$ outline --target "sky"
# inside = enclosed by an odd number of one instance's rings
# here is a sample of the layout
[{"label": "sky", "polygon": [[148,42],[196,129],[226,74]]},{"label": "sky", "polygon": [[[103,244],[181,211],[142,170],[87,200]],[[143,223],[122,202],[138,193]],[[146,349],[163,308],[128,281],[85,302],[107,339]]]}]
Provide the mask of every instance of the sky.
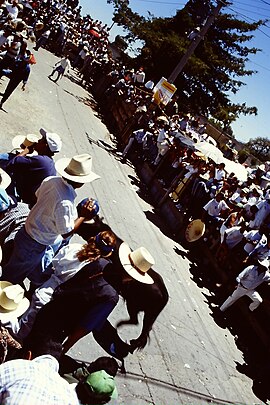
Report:
[{"label": "sky", "polygon": [[[236,139],[247,143],[251,138],[262,137],[270,139],[270,59],[270,0],[231,0],[231,5],[226,10],[227,13],[235,14],[237,18],[250,22],[261,19],[265,20],[269,20],[260,30],[255,32],[254,39],[246,46],[260,48],[262,51],[249,57],[250,61],[246,64],[247,69],[255,70],[259,73],[246,77],[240,79],[245,82],[235,96],[231,97],[231,101],[237,103],[246,103],[247,106],[256,106],[258,109],[258,116],[243,116],[242,114],[232,126]],[[175,15],[177,9],[182,9],[188,0],[130,0],[130,8],[141,15],[146,16],[148,11],[156,17],[171,17]],[[83,14],[89,13],[94,19],[98,19],[111,26],[113,13],[113,7],[108,4],[106,0],[80,0],[83,10]],[[123,34],[121,27],[114,25],[111,30],[111,39],[113,40],[116,35]]]}]

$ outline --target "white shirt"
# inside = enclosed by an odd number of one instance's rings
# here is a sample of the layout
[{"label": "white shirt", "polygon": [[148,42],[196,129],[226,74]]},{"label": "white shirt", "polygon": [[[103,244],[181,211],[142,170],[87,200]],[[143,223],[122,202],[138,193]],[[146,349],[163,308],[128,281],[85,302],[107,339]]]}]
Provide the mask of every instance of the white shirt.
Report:
[{"label": "white shirt", "polygon": [[265,235],[260,234],[258,230],[250,230],[249,232],[245,231],[244,234],[245,239],[249,242],[245,244],[244,249],[247,253],[250,253],[254,248],[257,243],[261,241],[262,243],[266,243],[267,241],[267,239]]},{"label": "white shirt", "polygon": [[218,181],[224,180],[225,176],[225,171],[221,169],[215,169],[215,176],[214,178]]},{"label": "white shirt", "polygon": [[243,233],[240,232],[241,227],[239,226],[235,226],[226,230],[224,235],[226,244],[227,245],[229,249],[231,249],[237,245],[243,238]]},{"label": "white shirt", "polygon": [[19,11],[17,6],[13,6],[12,4],[8,3],[6,3],[6,8],[9,14],[11,15],[12,19],[16,19],[18,15]]},{"label": "white shirt", "polygon": [[32,238],[41,244],[48,246],[57,242],[61,236],[68,233],[74,229],[75,220],[77,216],[76,208],[74,202],[76,195],[75,191],[72,186],[67,183],[62,177],[56,176],[50,176],[43,181],[36,192],[37,202],[31,210],[25,224],[26,231]]},{"label": "white shirt", "polygon": [[253,290],[258,286],[264,282],[269,282],[270,280],[270,275],[268,271],[263,272],[259,273],[257,269],[258,269],[258,266],[252,266],[254,265],[246,267],[241,273],[240,273],[236,279],[238,283],[247,289],[249,289]]},{"label": "white shirt", "polygon": [[73,277],[79,270],[87,264],[87,261],[80,262],[76,255],[81,249],[83,245],[78,243],[71,243],[61,249],[54,258],[52,262],[54,271],[50,278],[38,288],[35,291],[32,297],[30,306],[28,309],[19,320],[16,318],[8,323],[6,326],[12,330],[18,340],[22,341],[27,337],[31,330],[37,314],[42,307],[51,300],[53,293],[57,286]]},{"label": "white shirt", "polygon": [[20,359],[8,361],[0,366],[0,401],[1,405],[42,405],[46,404],[51,405],[79,405],[78,399],[73,387],[58,374],[59,365],[57,360],[50,355],[43,355],[31,360]]},{"label": "white shirt", "polygon": [[203,207],[204,209],[209,215],[214,217],[219,216],[220,212],[229,208],[225,201],[223,200],[222,200],[219,202],[216,201],[216,199],[212,199]]},{"label": "white shirt", "polygon": [[134,82],[140,83],[144,83],[145,77],[145,73],[143,71],[139,71],[135,73],[134,78]]},{"label": "white shirt", "polygon": [[0,48],[4,45],[6,44],[7,40],[8,37],[5,37],[4,34],[4,30],[1,30],[0,33]]},{"label": "white shirt", "polygon": [[71,65],[69,59],[63,58],[65,59],[63,59],[57,63],[58,67],[60,64],[61,66],[65,71],[67,69],[68,71],[71,67]]}]

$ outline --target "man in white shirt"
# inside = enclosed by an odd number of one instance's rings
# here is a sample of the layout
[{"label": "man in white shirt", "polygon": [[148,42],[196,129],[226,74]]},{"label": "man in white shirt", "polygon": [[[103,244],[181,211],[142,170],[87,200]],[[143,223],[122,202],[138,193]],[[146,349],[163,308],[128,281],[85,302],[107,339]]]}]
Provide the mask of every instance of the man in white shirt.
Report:
[{"label": "man in white shirt", "polygon": [[215,198],[214,198],[207,203],[203,208],[205,212],[204,215],[204,217],[207,213],[209,218],[210,216],[210,219],[214,219],[215,217],[217,220],[221,212],[230,209],[224,200],[224,197],[222,193],[218,193]]},{"label": "man in white shirt", "polygon": [[249,306],[250,311],[254,311],[262,302],[263,300],[259,293],[255,290],[258,286],[264,282],[270,282],[269,263],[267,259],[262,261],[258,261],[258,264],[246,267],[236,278],[238,285],[234,291],[220,307],[220,310],[223,312],[235,302],[240,298],[245,295],[249,296],[253,302]]},{"label": "man in white shirt", "polygon": [[50,277],[51,271],[47,271],[54,255],[61,245],[63,240],[71,236],[79,227],[86,218],[91,217],[92,211],[92,202],[88,201],[82,208],[80,217],[78,217],[75,205],[76,189],[81,187],[85,183],[91,182],[99,177],[92,170],[92,157],[86,153],[82,155],[74,156],[72,159],[64,158],[56,162],[56,169],[62,176],[55,176],[47,177],[36,192],[37,202],[31,210],[27,219],[24,227],[19,230],[15,237],[13,253],[9,261],[3,268],[2,279],[17,284],[21,284],[26,277],[36,286],[40,285]]}]

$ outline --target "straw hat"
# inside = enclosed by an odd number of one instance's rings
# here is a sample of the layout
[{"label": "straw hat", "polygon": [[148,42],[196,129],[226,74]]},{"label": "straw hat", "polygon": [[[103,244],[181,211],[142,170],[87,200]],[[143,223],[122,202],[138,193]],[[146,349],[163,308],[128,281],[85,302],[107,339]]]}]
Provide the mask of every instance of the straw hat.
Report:
[{"label": "straw hat", "polygon": [[10,177],[4,170],[0,168],[0,187],[5,189],[9,186],[11,182],[11,178]]},{"label": "straw hat", "polygon": [[101,177],[92,171],[92,157],[88,154],[83,154],[72,157],[74,158],[63,158],[57,161],[55,164],[56,169],[60,175],[66,179],[71,180],[78,183],[86,183],[91,182]]},{"label": "straw hat", "polygon": [[166,123],[164,124],[169,124],[169,122],[167,118],[168,117],[163,116],[159,116],[158,118],[157,116],[157,121],[162,122]]},{"label": "straw hat", "polygon": [[193,242],[198,240],[204,234],[205,230],[205,224],[199,219],[195,219],[197,220],[193,220],[187,227],[185,233],[186,240],[189,242]]},{"label": "straw hat", "polygon": [[22,315],[28,308],[30,304],[29,300],[24,297],[24,290],[19,284],[13,285],[12,283],[5,281],[0,281],[0,321],[5,322],[9,321]]},{"label": "straw hat", "polygon": [[14,149],[22,149],[20,145],[24,145],[26,147],[32,146],[33,144],[38,142],[42,137],[41,135],[29,134],[25,136],[23,135],[19,135],[15,136],[12,140],[12,145]]},{"label": "straw hat", "polygon": [[121,263],[125,270],[131,277],[140,282],[147,284],[153,284],[154,280],[147,274],[148,270],[155,264],[155,262],[152,256],[145,247],[141,247],[132,252],[130,248],[124,241],[119,248],[119,258]]}]

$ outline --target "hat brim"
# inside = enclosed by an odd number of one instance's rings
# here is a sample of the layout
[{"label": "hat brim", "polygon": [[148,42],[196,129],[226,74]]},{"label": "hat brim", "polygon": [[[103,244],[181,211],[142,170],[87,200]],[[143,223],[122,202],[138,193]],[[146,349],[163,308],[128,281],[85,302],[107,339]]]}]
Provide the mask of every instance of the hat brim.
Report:
[{"label": "hat brim", "polygon": [[66,168],[69,164],[71,160],[71,158],[62,158],[55,162],[55,166],[58,173],[63,177],[74,182],[83,184],[85,183],[89,183],[95,180],[100,178],[100,176],[95,173],[91,171],[88,175],[82,175],[80,176],[72,175],[66,172]]},{"label": "hat brim", "polygon": [[185,233],[185,237],[188,242],[194,242],[198,240],[202,237],[205,232],[205,224],[200,220],[193,220],[187,227]]},{"label": "hat brim", "polygon": [[4,189],[6,189],[11,183],[11,177],[2,169],[1,168],[0,173],[2,180],[0,184],[0,187]]},{"label": "hat brim", "polygon": [[134,279],[142,283],[147,284],[153,284],[154,280],[145,272],[144,274],[140,274],[131,264],[129,259],[129,255],[132,251],[128,245],[124,242],[120,245],[118,255],[119,253],[119,257],[121,264],[126,272]]},{"label": "hat brim", "polygon": [[23,314],[29,308],[30,304],[29,300],[25,297],[24,297],[15,310],[11,311],[6,310],[0,306],[0,321],[3,322],[7,322],[16,318],[17,318]]}]

